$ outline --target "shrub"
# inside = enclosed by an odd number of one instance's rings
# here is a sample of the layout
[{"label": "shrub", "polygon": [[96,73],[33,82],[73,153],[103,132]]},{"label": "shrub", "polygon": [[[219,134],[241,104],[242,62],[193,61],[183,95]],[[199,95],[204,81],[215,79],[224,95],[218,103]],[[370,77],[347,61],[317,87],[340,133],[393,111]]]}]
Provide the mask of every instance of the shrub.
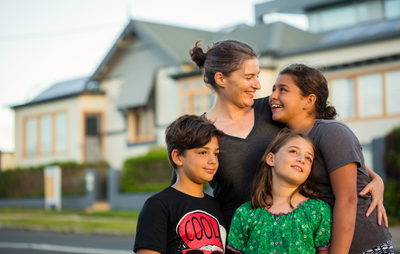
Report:
[{"label": "shrub", "polygon": [[385,191],[384,195],[385,201],[385,207],[388,215],[400,220],[400,126],[393,129],[386,137],[386,144],[385,165],[385,169],[387,177],[385,184]]},{"label": "shrub", "polygon": [[88,164],[79,164],[75,162],[56,162],[49,164],[40,166],[21,168],[21,167],[4,171],[0,173],[0,197],[12,198],[29,197],[44,197],[44,178],[43,169],[49,165],[57,165],[61,167],[62,171],[62,175],[61,192],[63,196],[70,196],[83,195],[85,192],[85,173],[86,169],[91,168],[97,171],[99,174],[102,185],[102,192],[106,193],[105,184],[106,174],[108,167],[107,163],[104,162],[95,164],[94,163]]},{"label": "shrub", "polygon": [[155,148],[149,151],[148,154],[141,156],[127,159],[124,163],[124,169],[122,175],[120,190],[122,192],[133,192],[154,191],[158,191],[170,185],[171,178],[173,169],[169,163],[166,149]]}]

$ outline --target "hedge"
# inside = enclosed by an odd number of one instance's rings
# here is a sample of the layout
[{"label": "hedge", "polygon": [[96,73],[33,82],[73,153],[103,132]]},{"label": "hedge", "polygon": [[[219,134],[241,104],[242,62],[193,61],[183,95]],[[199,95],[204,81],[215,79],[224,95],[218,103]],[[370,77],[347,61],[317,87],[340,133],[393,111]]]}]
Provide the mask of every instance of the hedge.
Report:
[{"label": "hedge", "polygon": [[108,167],[107,163],[103,162],[102,163],[80,164],[73,162],[54,162],[54,163],[33,167],[9,169],[0,173],[0,197],[7,198],[38,197],[44,197],[44,178],[43,169],[49,165],[57,165],[61,167],[62,171],[62,187],[62,196],[70,196],[83,195],[85,192],[85,173],[86,169],[91,168],[97,171],[100,175],[101,187],[102,191],[106,192],[106,174]]},{"label": "hedge", "polygon": [[120,189],[121,192],[135,192],[158,191],[170,185],[172,173],[172,167],[169,163],[166,149],[157,148],[153,148],[145,155],[127,159],[124,163],[124,168],[122,174]]},{"label": "hedge", "polygon": [[400,220],[400,125],[391,131],[386,137],[386,141],[385,168],[386,175],[384,199],[385,199],[385,207],[388,215],[392,216]]}]

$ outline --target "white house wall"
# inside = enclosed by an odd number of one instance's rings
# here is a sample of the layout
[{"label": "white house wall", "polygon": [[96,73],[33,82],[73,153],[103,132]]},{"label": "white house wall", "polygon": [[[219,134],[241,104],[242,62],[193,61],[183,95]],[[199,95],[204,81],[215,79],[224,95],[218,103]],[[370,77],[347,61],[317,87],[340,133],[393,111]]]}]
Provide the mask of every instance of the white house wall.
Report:
[{"label": "white house wall", "polygon": [[173,79],[169,76],[176,73],[177,69],[176,67],[167,67],[159,69],[157,73],[155,92],[156,93],[155,112],[156,134],[157,146],[166,146],[165,141],[165,130],[167,126],[179,116],[178,101],[178,89],[176,80]]}]

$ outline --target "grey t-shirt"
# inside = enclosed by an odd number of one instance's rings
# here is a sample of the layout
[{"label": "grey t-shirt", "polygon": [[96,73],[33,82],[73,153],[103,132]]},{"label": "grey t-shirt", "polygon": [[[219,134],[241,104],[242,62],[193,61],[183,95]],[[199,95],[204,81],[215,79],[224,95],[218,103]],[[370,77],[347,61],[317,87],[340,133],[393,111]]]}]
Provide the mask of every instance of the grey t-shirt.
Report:
[{"label": "grey t-shirt", "polygon": [[[369,183],[370,179],[366,170],[361,146],[357,138],[347,125],[341,122],[334,120],[326,120],[318,119],[315,123],[308,136],[316,146],[316,154],[314,162],[314,168],[312,172],[313,179],[316,185],[316,188],[319,193],[319,198],[328,203],[333,210],[335,199],[329,178],[329,174],[335,170],[350,163],[357,163],[357,191],[358,193]],[[355,231],[351,247],[349,253],[361,253],[377,246],[391,239],[391,233],[383,226],[378,226],[377,221],[377,213],[376,208],[369,217],[364,216],[371,202],[371,195],[368,194],[364,196],[358,195],[357,213]]]}]

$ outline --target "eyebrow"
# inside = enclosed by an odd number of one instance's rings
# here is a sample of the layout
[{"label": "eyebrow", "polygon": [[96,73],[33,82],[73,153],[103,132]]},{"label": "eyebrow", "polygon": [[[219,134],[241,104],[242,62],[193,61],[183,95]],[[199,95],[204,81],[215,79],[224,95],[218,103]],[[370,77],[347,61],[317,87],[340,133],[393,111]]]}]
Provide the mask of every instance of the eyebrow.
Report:
[{"label": "eyebrow", "polygon": [[[210,150],[211,148],[204,146],[203,147],[199,147],[196,149],[203,149]],[[220,150],[219,147],[214,150],[218,150],[219,151]]]},{"label": "eyebrow", "polygon": [[[300,149],[300,147],[296,146],[291,146],[288,148],[295,148]],[[307,153],[313,157],[314,159],[314,155],[312,153],[308,152],[305,153]]]}]

